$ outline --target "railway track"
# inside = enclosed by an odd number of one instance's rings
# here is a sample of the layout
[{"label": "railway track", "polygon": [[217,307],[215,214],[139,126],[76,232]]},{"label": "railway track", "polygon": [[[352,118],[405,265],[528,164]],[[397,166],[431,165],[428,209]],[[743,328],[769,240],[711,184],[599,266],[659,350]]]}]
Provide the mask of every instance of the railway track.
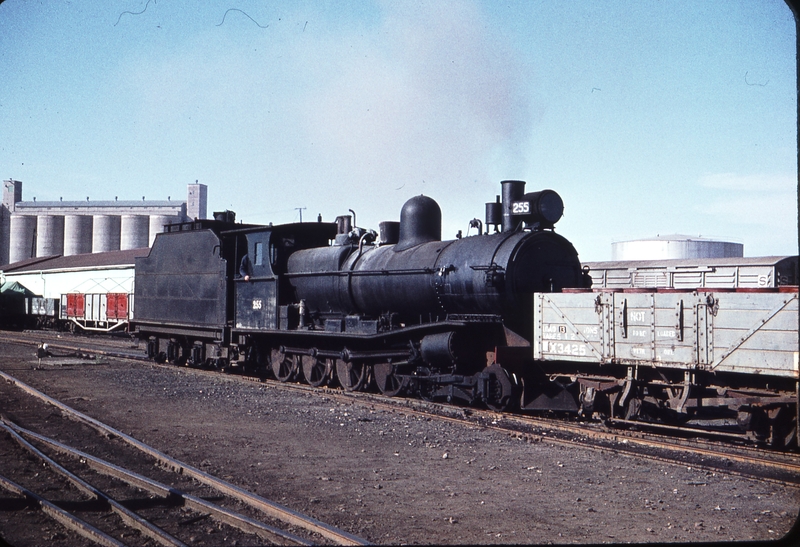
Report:
[{"label": "railway track", "polygon": [[[500,431],[533,442],[544,442],[577,445],[628,454],[649,459],[774,482],[784,484],[800,484],[800,457],[796,454],[763,449],[746,444],[726,442],[709,438],[709,432],[701,430],[672,429],[661,425],[618,422],[614,428],[598,422],[577,422],[554,418],[502,413],[474,408],[468,408],[429,402],[417,399],[390,397],[368,392],[353,392],[293,383],[285,383],[244,375],[228,375],[252,382],[268,382],[281,389],[324,393],[326,397],[342,402],[356,404],[368,404],[376,408],[425,416],[434,416],[438,419],[466,423]],[[175,365],[159,365],[145,359],[124,341],[97,343],[90,339],[88,343],[74,344],[62,339],[51,339],[39,333],[17,333],[6,339],[3,332],[3,338],[17,343],[36,344],[48,339],[51,348],[148,362],[155,366],[171,367]],[[193,369],[198,374],[219,374],[219,372]],[[724,438],[739,440],[733,435],[719,434]]]},{"label": "railway track", "polygon": [[[139,452],[143,468],[153,468],[153,463],[185,482],[202,484],[204,495],[190,494],[173,483],[167,484],[72,447],[19,425],[7,416],[2,416],[0,431],[15,441],[20,453],[8,455],[10,461],[33,460],[34,469],[41,469],[32,481],[42,492],[34,492],[32,488],[0,476],[0,486],[18,496],[18,503],[28,507],[38,507],[46,514],[89,541],[103,545],[145,544],[143,538],[164,545],[180,545],[208,532],[206,519],[216,523],[215,533],[224,534],[225,544],[235,541],[237,545],[257,544],[306,545],[321,543],[344,545],[368,545],[365,540],[257,495],[175,459],[34,389],[0,371],[1,378],[44,403],[55,407],[68,419],[90,427],[100,434],[91,444],[96,445],[120,441]],[[155,515],[147,519],[131,510],[132,505]],[[247,514],[232,510],[231,506],[242,507]],[[119,445],[105,449],[110,452],[119,451]],[[55,491],[58,500],[45,499]],[[194,531],[192,527],[200,524],[200,531]]]},{"label": "railway track", "polygon": [[324,388],[315,388],[301,384],[275,383],[286,389],[323,392],[331,400],[361,404],[369,404],[371,408],[400,412],[477,426],[502,432],[528,441],[570,445],[629,454],[667,463],[684,465],[783,484],[800,484],[800,458],[795,454],[784,453],[747,446],[738,446],[701,438],[682,439],[647,431],[622,430],[611,428],[599,423],[577,423],[555,418],[544,418],[512,414],[502,414],[487,410],[451,406],[412,399],[390,398],[379,394],[346,392]]}]

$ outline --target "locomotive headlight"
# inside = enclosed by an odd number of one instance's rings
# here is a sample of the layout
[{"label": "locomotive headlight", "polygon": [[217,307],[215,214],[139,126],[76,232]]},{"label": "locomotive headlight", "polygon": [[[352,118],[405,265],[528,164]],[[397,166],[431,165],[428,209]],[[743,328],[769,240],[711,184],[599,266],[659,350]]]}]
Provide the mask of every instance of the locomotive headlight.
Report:
[{"label": "locomotive headlight", "polygon": [[563,202],[560,196],[554,191],[549,189],[536,192],[528,193],[524,195],[522,200],[516,200],[511,203],[511,214],[516,217],[524,221],[529,225],[539,223],[541,228],[552,228],[557,221],[563,216]]}]

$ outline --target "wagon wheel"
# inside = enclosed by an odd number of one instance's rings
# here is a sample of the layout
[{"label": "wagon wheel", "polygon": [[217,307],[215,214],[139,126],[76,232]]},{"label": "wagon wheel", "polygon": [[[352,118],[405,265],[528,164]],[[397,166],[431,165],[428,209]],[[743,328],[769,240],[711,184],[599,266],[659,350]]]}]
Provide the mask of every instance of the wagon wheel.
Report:
[{"label": "wagon wheel", "polygon": [[356,391],[361,389],[366,385],[368,377],[368,367],[366,363],[358,361],[352,362],[347,362],[341,359],[337,359],[336,366],[336,372],[340,385],[347,391]]},{"label": "wagon wheel", "polygon": [[406,389],[409,381],[405,378],[399,378],[396,374],[396,366],[389,363],[380,363],[373,366],[373,373],[378,388],[382,394],[391,397],[399,395]]},{"label": "wagon wheel", "polygon": [[318,387],[327,384],[330,378],[333,365],[333,359],[329,358],[319,358],[309,355],[302,356],[302,369],[305,380],[313,387]]},{"label": "wagon wheel", "polygon": [[272,369],[275,376],[280,382],[287,382],[292,380],[297,376],[299,369],[299,359],[297,355],[284,353],[277,349],[272,349],[271,359]]}]

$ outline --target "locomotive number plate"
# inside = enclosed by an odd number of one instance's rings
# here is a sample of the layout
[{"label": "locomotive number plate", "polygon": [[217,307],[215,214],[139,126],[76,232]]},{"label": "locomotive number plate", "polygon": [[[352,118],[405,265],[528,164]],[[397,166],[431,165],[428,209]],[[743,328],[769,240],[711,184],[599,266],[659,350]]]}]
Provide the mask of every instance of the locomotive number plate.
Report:
[{"label": "locomotive number plate", "polygon": [[263,306],[263,302],[262,299],[253,299],[252,304],[252,309],[255,310],[261,310]]},{"label": "locomotive number plate", "polygon": [[525,215],[531,212],[530,206],[530,202],[526,201],[515,201],[510,204],[512,205],[511,209],[511,213],[515,215]]}]

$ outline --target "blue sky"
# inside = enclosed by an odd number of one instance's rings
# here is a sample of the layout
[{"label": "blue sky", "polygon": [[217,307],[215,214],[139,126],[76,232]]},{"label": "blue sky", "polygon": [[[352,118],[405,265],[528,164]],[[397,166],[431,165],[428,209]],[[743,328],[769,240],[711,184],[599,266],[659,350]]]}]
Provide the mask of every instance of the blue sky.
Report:
[{"label": "blue sky", "polygon": [[565,215],[556,229],[574,243],[583,260],[610,260],[612,242],[668,234],[699,235],[744,243],[746,255],[797,254],[797,93],[795,20],[782,0],[632,1],[472,1],[192,2],[180,0],[56,1],[5,0],[0,6],[0,176],[24,181],[24,199],[147,199],[186,198],[186,185],[197,180],[209,186],[209,210],[233,209],[243,222],[296,222],[300,206],[306,221],[321,213],[327,221],[354,208],[360,226],[375,228],[381,220],[397,220],[404,200],[420,193],[434,197],[442,206],[445,239],[484,214],[484,202],[493,201],[502,179],[526,179],[529,191],[551,187],[565,199]]}]

